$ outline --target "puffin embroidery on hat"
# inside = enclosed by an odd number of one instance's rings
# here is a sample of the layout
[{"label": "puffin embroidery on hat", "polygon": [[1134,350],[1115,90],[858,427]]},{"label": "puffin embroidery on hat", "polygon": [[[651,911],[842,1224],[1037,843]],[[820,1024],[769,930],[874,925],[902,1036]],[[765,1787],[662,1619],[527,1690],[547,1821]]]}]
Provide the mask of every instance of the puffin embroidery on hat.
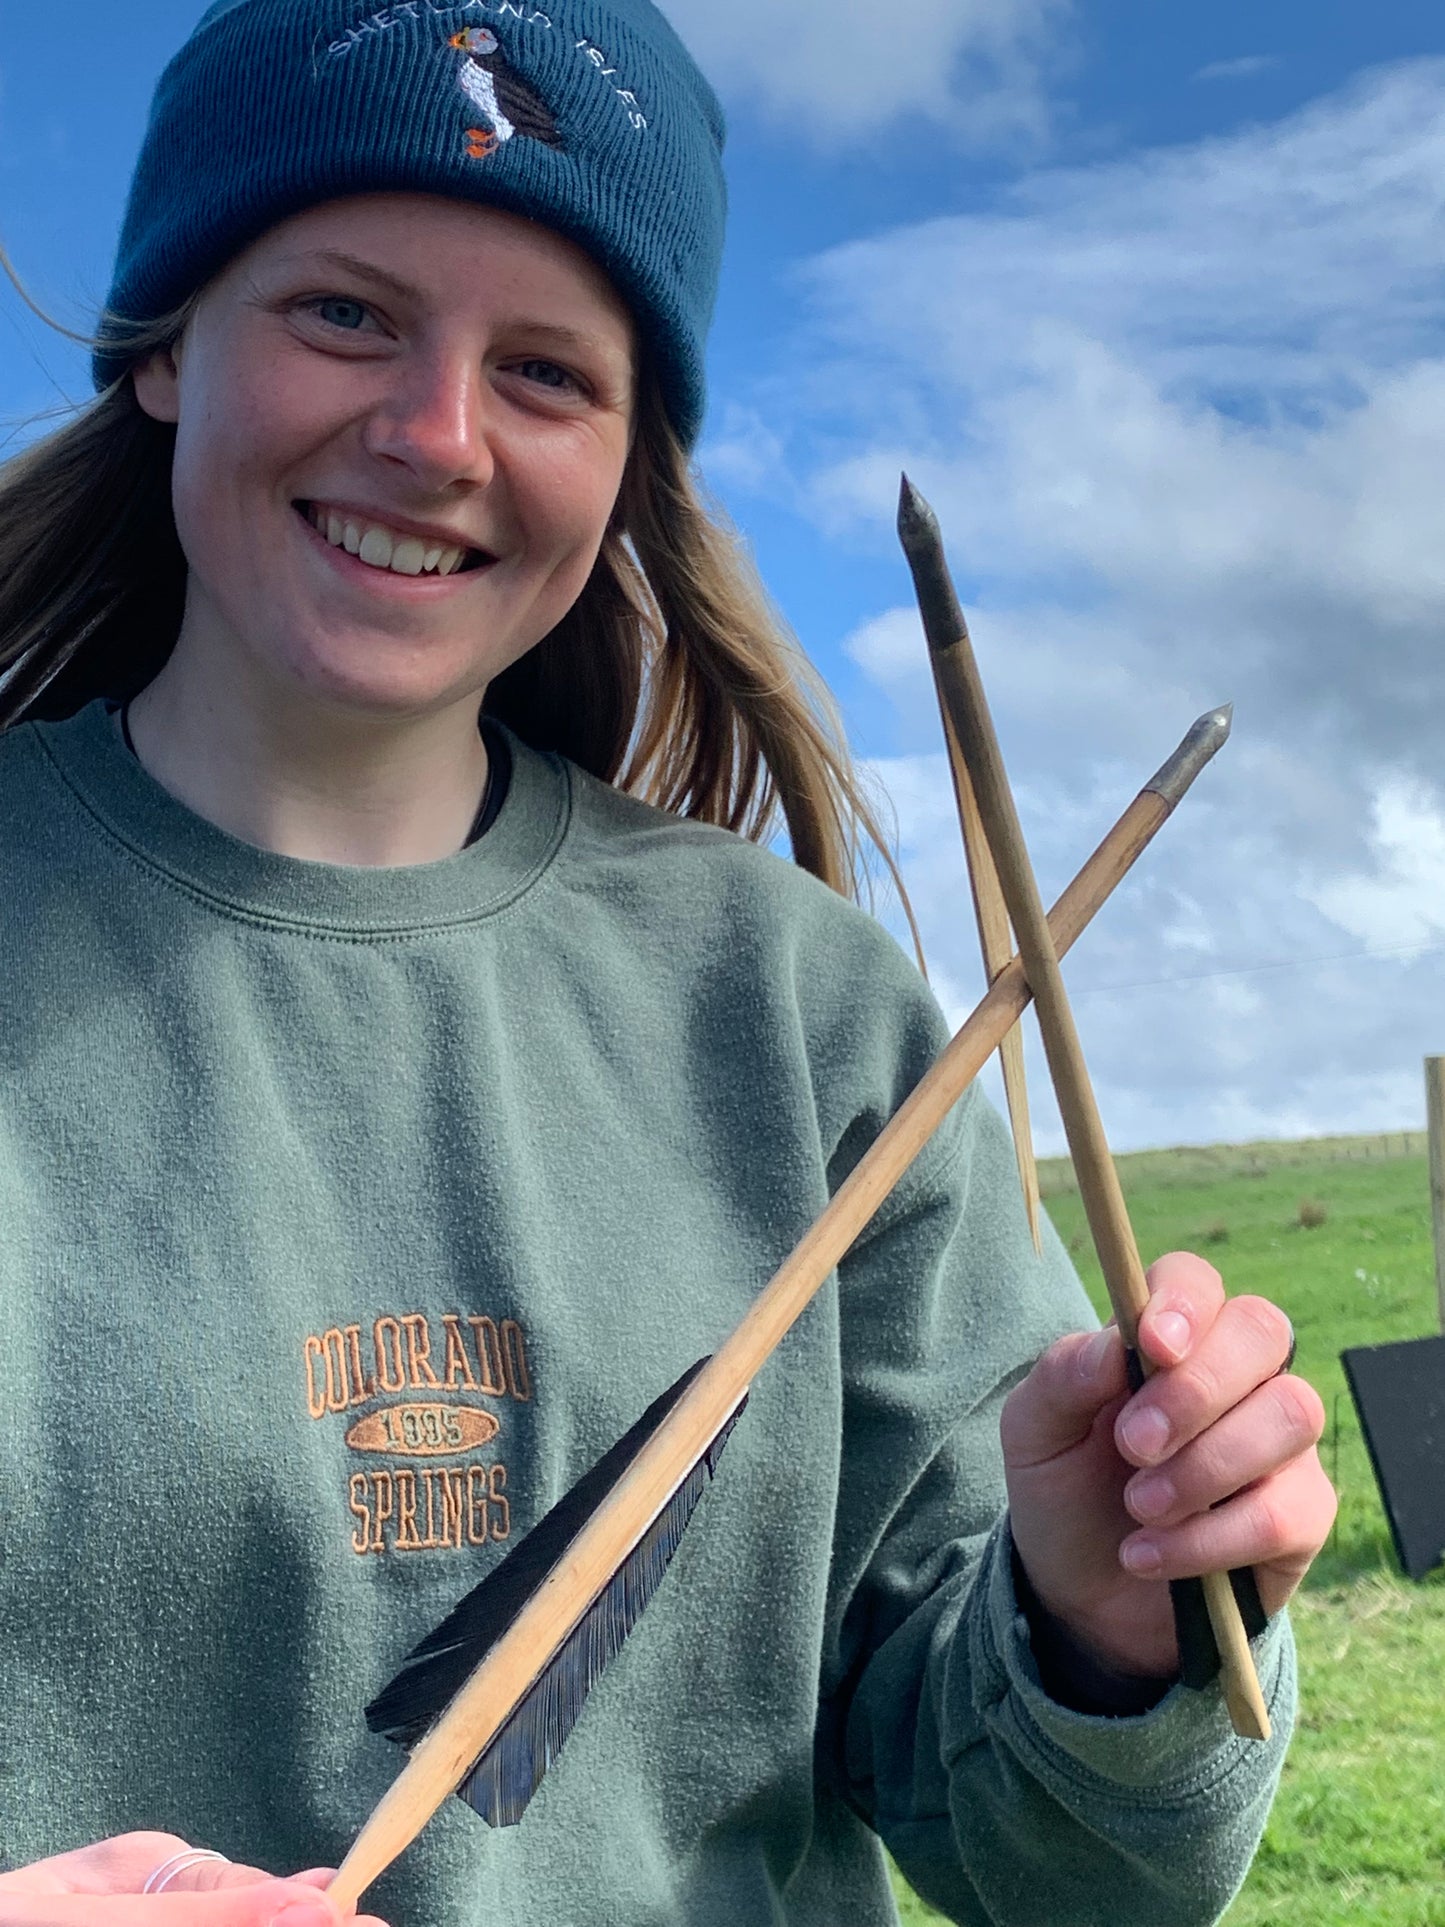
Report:
[{"label": "puffin embroidery on hat", "polygon": [[559,148],[563,145],[553,114],[539,94],[512,68],[501,51],[497,35],[486,27],[469,27],[450,36],[446,45],[464,56],[458,78],[464,92],[485,118],[487,125],[466,130],[468,158],[484,161],[503,143],[519,135]]}]

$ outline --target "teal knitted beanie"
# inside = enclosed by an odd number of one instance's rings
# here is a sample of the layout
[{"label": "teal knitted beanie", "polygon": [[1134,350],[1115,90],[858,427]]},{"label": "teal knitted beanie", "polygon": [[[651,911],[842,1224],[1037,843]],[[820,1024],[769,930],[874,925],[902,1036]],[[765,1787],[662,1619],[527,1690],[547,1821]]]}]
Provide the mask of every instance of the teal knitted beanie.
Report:
[{"label": "teal knitted beanie", "polygon": [[[374,191],[422,191],[494,206],[538,220],[579,243],[600,263],[635,313],[675,427],[690,447],[704,412],[704,342],[715,302],[725,214],[722,109],[682,43],[649,0],[395,0],[217,0],[161,78],[132,186],[107,312],[122,323],[155,319],[178,306],[269,227],[321,201]],[[94,358],[97,383],[103,387],[126,370],[122,327]]]}]

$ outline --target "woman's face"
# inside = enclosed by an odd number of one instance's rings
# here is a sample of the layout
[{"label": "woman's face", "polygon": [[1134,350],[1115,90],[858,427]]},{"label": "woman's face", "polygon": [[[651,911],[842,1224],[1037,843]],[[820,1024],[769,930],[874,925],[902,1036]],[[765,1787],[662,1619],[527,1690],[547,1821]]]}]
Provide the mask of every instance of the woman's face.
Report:
[{"label": "woman's face", "polygon": [[419,716],[468,701],[554,627],[585,587],[617,497],[630,440],[635,392],[635,334],[629,313],[603,272],[557,233],[502,212],[417,194],[333,201],[270,230],[206,288],[178,349],[138,368],[135,389],[146,412],[176,424],[175,515],[190,574],[180,649],[203,654],[212,683],[369,715]]}]

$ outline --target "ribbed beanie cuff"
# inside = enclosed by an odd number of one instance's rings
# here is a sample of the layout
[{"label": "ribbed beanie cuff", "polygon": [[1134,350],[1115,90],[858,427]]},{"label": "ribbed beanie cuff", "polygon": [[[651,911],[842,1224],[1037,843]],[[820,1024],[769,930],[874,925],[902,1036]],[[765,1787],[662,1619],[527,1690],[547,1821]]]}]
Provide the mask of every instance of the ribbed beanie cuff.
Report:
[{"label": "ribbed beanie cuff", "polygon": [[675,33],[646,0],[456,0],[393,0],[218,0],[161,78],[132,186],[107,310],[111,341],[94,359],[97,384],[104,387],[126,369],[125,323],[149,322],[174,310],[269,227],[323,201],[366,192],[420,191],[494,206],[534,218],[579,243],[603,266],[637,317],[674,426],[689,447],[704,413],[704,345],[716,297],[726,205],[721,163],[723,116],[715,96]]}]

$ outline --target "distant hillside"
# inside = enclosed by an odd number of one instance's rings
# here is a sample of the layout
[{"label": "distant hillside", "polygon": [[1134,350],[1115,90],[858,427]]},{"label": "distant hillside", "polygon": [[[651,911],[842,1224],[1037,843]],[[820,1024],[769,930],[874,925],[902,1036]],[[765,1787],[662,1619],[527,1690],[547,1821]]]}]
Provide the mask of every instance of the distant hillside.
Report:
[{"label": "distant hillside", "polygon": [[[1230,1177],[1263,1176],[1275,1170],[1337,1161],[1350,1163],[1421,1156],[1428,1152],[1428,1136],[1422,1131],[1291,1140],[1270,1140],[1234,1145],[1192,1146],[1119,1154],[1116,1159],[1125,1191],[1136,1185],[1207,1183]],[[1066,1157],[1039,1160],[1040,1187],[1044,1198],[1066,1195],[1077,1189],[1071,1161]]]}]

